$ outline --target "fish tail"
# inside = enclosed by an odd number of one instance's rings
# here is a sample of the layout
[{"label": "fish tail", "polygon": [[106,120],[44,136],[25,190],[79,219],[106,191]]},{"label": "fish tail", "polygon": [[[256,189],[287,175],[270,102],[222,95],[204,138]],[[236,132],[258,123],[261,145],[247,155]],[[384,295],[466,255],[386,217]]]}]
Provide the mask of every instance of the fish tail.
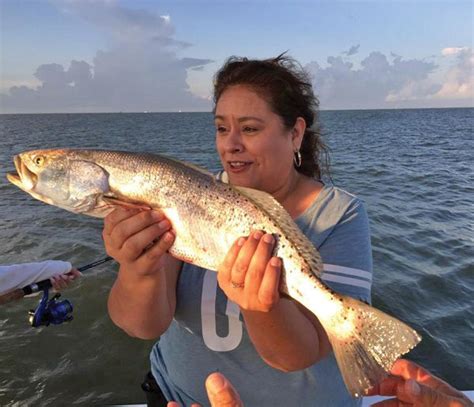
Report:
[{"label": "fish tail", "polygon": [[339,367],[344,381],[349,392],[356,397],[362,397],[368,389],[374,386],[384,378],[398,358],[409,351],[417,345],[421,339],[420,335],[413,329],[404,323],[366,304],[349,297],[342,297],[343,310],[331,319],[331,329],[326,329]]}]

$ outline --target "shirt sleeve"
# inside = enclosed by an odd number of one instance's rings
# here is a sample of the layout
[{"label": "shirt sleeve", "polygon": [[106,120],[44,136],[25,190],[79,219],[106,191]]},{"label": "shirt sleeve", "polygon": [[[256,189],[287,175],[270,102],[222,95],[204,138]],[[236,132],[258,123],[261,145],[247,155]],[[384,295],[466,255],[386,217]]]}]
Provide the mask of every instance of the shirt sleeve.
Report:
[{"label": "shirt sleeve", "polygon": [[362,202],[355,197],[318,249],[323,261],[323,269],[322,280],[335,291],[366,302],[370,303],[372,279],[372,255],[368,217]]},{"label": "shirt sleeve", "polygon": [[44,280],[56,275],[63,274],[69,272],[72,267],[71,263],[57,260],[50,260],[41,262],[17,264],[4,266],[0,266],[0,295],[11,291],[18,288],[22,288],[30,284]]}]

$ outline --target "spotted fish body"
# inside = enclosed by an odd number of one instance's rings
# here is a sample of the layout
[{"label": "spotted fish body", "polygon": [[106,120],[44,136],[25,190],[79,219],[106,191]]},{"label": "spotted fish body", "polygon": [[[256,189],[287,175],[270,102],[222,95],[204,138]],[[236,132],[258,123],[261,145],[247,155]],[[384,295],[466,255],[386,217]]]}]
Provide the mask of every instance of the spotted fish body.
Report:
[{"label": "spotted fish body", "polygon": [[204,268],[216,271],[233,243],[240,237],[249,235],[250,231],[257,229],[274,234],[276,241],[274,255],[282,259],[281,292],[290,296],[316,315],[327,333],[347,388],[352,395],[360,396],[384,377],[397,358],[411,349],[421,340],[414,330],[396,319],[352,298],[335,293],[321,282],[322,262],[318,252],[293,221],[289,215],[271,195],[261,191],[229,185],[216,180],[211,174],[192,165],[158,155],[114,151],[58,149],[54,150],[39,150],[23,153],[14,158],[18,175],[7,175],[10,181],[36,198],[71,211],[102,218],[118,205],[137,205],[161,209],[172,224],[177,237],[169,253],[177,258]]}]

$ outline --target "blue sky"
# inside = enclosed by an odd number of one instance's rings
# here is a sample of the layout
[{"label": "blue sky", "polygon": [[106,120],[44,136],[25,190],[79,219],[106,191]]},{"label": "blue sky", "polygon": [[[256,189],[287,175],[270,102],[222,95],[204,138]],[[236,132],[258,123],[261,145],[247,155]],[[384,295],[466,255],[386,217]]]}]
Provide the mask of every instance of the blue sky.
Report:
[{"label": "blue sky", "polygon": [[471,1],[452,0],[346,1],[261,0],[249,1],[225,0],[216,1],[192,0],[159,1],[91,0],[1,0],[1,107],[3,112],[54,112],[210,110],[212,75],[229,55],[240,55],[259,58],[271,57],[287,50],[310,72],[323,109],[474,106],[473,7]]}]

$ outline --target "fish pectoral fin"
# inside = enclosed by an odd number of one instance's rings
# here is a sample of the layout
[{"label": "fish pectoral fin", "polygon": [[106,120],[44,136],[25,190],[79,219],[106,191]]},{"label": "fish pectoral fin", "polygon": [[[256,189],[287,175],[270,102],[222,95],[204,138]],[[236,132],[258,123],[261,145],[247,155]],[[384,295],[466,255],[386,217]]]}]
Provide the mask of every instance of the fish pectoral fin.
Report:
[{"label": "fish pectoral fin", "polygon": [[138,203],[124,201],[119,198],[110,196],[105,196],[105,195],[100,199],[108,205],[108,206],[117,207],[121,207],[127,209],[135,209],[148,210],[152,209],[149,205]]}]

